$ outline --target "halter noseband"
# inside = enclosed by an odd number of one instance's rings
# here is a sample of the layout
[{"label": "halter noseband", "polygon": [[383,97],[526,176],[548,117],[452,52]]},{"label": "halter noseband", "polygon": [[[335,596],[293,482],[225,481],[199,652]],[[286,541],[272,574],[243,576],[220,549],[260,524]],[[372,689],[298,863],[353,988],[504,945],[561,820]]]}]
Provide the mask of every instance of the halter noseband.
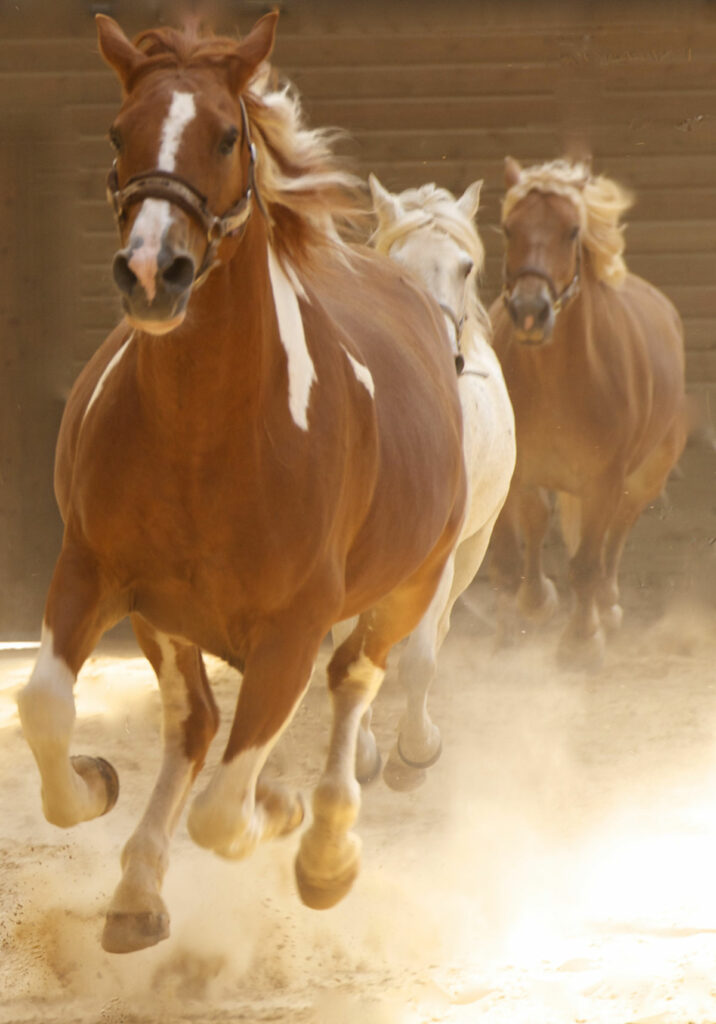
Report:
[{"label": "halter noseband", "polygon": [[547,284],[551,297],[553,310],[556,316],[578,293],[581,285],[581,245],[578,239],[574,275],[562,291],[558,293],[555,285],[550,275],[538,268],[527,265],[512,274],[508,273],[505,262],[503,274],[504,284],[502,294],[503,303],[507,305],[511,298],[516,284],[519,279],[529,276],[538,277]]},{"label": "halter noseband", "polygon": [[195,278],[194,288],[202,283],[215,264],[218,246],[225,237],[234,236],[245,226],[250,216],[254,198],[263,216],[268,219],[267,212],[256,185],[255,170],[257,159],[256,147],[251,138],[248,118],[243,98],[239,98],[242,121],[242,137],[246,142],[249,154],[249,160],[246,190],[239,200],[221,216],[213,214],[208,206],[206,197],[191,184],[172,172],[159,170],[144,172],[130,178],[125,187],[120,190],[115,160],[108,174],[107,183],[107,196],[112,206],[117,224],[121,228],[127,216],[128,208],[148,198],[166,200],[181,208],[198,222],[206,234],[207,245],[202,263]]}]

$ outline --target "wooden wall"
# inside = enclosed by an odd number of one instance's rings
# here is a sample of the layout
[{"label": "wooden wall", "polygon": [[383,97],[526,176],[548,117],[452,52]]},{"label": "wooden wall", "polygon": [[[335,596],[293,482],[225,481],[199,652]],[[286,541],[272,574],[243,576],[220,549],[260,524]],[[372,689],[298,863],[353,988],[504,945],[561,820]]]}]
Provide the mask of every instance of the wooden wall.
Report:
[{"label": "wooden wall", "polygon": [[[707,395],[716,387],[716,8],[711,0],[529,3],[524,0],[360,0],[283,0],[275,62],[300,88],[311,123],[335,125],[350,133],[344,147],[364,176],[372,169],[392,190],[432,180],[459,192],[477,177],[485,180],[479,223],[489,256],[483,293],[489,300],[500,290],[501,242],[498,231],[503,157],[509,153],[525,163],[550,159],[573,147],[593,152],[595,170],[609,174],[633,188],[637,198],[627,235],[629,264],[672,296],[687,325],[689,388]],[[0,573],[27,579],[26,546],[16,527],[34,507],[36,526],[57,541],[57,516],[46,486],[28,479],[27,462],[47,468],[59,409],[74,376],[119,316],[109,270],[116,239],[103,192],[111,154],[104,134],[117,108],[118,86],[98,57],[92,15],[97,9],[114,15],[130,34],[161,22],[177,22],[178,6],[158,0],[55,0],[0,5],[0,145],[6,152],[0,166],[6,184],[0,197],[4,244],[0,248],[0,369],[1,428]],[[210,0],[215,24],[222,31],[246,30],[270,6],[259,0]],[[0,636],[13,617],[11,599],[0,605]],[[7,400],[22,390],[24,406],[13,420]],[[33,196],[54,197],[39,220]],[[44,561],[42,571],[33,570],[40,593],[50,572]],[[22,249],[25,270],[20,274],[16,255]]]}]

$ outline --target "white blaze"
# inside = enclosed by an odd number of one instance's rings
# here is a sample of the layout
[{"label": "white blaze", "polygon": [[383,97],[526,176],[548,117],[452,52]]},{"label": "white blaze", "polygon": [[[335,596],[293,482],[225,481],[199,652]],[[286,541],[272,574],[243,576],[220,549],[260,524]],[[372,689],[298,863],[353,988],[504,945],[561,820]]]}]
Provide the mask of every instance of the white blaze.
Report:
[{"label": "white blaze", "polygon": [[[163,238],[171,222],[171,206],[167,200],[145,199],[133,226],[130,241],[130,250],[135,242],[137,246],[128,265],[143,284],[151,303],[154,297],[157,262]],[[156,165],[158,170],[171,172],[175,170],[177,154],[185,128],[195,118],[196,110],[194,97],[191,93],[174,92],[169,111],[161,129],[160,146]]]}]

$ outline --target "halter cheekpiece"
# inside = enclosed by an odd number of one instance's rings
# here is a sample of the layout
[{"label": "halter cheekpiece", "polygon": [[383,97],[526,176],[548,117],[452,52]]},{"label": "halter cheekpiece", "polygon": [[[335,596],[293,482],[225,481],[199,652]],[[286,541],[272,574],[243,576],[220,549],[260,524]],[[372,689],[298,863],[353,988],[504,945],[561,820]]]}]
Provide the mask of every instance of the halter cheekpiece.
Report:
[{"label": "halter cheekpiece", "polygon": [[246,190],[239,200],[222,215],[216,215],[209,209],[206,197],[192,185],[173,172],[156,170],[141,173],[130,178],[124,187],[120,189],[115,160],[108,174],[107,183],[107,197],[112,206],[117,224],[121,228],[126,218],[128,208],[148,198],[166,200],[178,206],[195,219],[206,233],[207,246],[202,263],[195,277],[194,288],[201,284],[215,264],[218,247],[222,239],[235,235],[245,227],[252,211],[254,198],[263,215],[268,216],[255,182],[255,169],[257,161],[257,152],[255,144],[251,139],[249,122],[243,98],[239,97],[242,121],[242,138],[246,143],[249,155]]},{"label": "halter cheekpiece", "polygon": [[551,297],[553,310],[556,316],[578,293],[581,285],[581,244],[578,239],[576,251],[575,271],[571,279],[562,291],[558,293],[555,285],[550,275],[538,268],[527,265],[512,274],[508,273],[505,265],[503,275],[504,284],[503,285],[502,298],[505,305],[509,302],[518,279],[528,276],[538,277],[547,284]]}]

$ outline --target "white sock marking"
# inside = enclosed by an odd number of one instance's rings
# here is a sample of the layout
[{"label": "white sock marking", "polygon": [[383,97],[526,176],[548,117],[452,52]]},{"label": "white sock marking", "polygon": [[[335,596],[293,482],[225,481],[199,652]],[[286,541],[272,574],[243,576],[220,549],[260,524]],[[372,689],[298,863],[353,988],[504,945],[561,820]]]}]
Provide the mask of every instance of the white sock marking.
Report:
[{"label": "white sock marking", "polygon": [[268,265],[281,341],[286,352],[288,364],[289,392],[289,408],[296,425],[304,431],[308,431],[308,410],[312,385],[316,378],[315,369],[308,350],[297,294],[306,295],[294,273],[289,271],[295,285],[284,270],[269,245],[268,252]]}]

